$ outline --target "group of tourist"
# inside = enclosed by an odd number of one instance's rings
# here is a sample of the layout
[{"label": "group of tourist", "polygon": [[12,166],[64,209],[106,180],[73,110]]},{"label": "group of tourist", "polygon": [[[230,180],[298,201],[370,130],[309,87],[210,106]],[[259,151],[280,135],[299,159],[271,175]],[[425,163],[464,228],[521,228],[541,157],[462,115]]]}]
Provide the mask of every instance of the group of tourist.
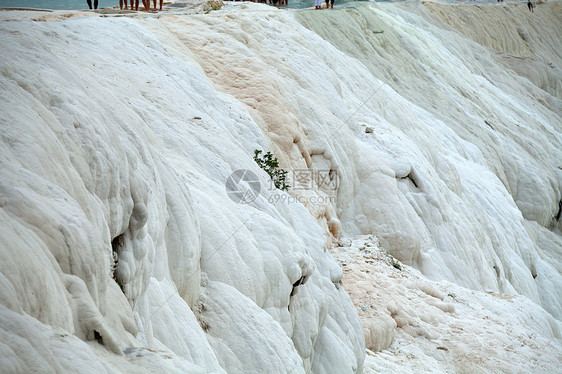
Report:
[{"label": "group of tourist", "polygon": [[[288,5],[288,0],[269,0],[270,3],[278,7],[282,5]],[[322,9],[322,6],[323,0],[315,0],[315,9]],[[334,2],[334,0],[325,0],[326,2],[326,8],[333,8]],[[256,1],[260,3],[268,3],[268,0],[255,0]],[[241,1],[239,0],[233,0],[236,1]],[[243,1],[247,1],[245,0],[240,0]],[[253,0],[249,0],[249,1],[253,1]]]},{"label": "group of tourist", "polygon": [[[326,9],[331,8],[333,9],[334,1],[335,0],[326,0]],[[315,9],[322,9],[322,0],[315,0]]]},{"label": "group of tourist", "polygon": [[[131,10],[138,10],[139,6],[139,0],[129,0]],[[92,8],[92,0],[86,0],[88,5],[89,9],[98,9],[98,0],[94,0]],[[150,0],[142,0],[143,5],[146,11],[150,11]],[[127,4],[127,0],[119,0],[120,9],[123,9],[123,4],[125,9],[129,9]],[[154,6],[153,11],[157,11],[157,0],[153,0]],[[163,5],[163,0],[159,0],[159,9],[161,12]]]},{"label": "group of tourist", "polygon": [[[138,11],[139,5],[139,0],[129,0],[130,9]],[[288,0],[270,0],[274,5],[279,6],[284,4],[288,6]],[[92,6],[92,0],[87,0],[87,3],[90,9],[98,9],[98,0],[94,0],[93,7]],[[129,9],[127,2],[127,0],[119,0],[120,9]],[[150,11],[150,0],[142,0],[143,5],[146,11]],[[322,9],[323,0],[315,0],[315,9]],[[326,8],[333,8],[334,0],[326,0]],[[157,11],[157,0],[153,0],[154,6],[153,11]],[[163,0],[159,0],[159,9],[161,12],[163,4]],[[266,4],[267,0],[258,0],[258,1]]]},{"label": "group of tourist", "polygon": [[[131,10],[137,10],[138,12],[139,4],[139,0],[129,0]],[[150,0],[142,0],[143,5],[146,11],[150,11]],[[127,4],[127,0],[119,0],[120,9],[123,9],[123,3],[124,5],[124,9],[128,9]],[[153,0],[153,2],[154,6],[153,11],[157,11],[157,0]],[[163,0],[159,0],[159,9],[161,12],[163,4]]]},{"label": "group of tourist", "polygon": [[[288,0],[269,0],[274,6],[288,5]],[[322,6],[323,0],[315,0],[315,9],[322,9]],[[325,0],[326,2],[326,8],[332,8],[333,10],[334,1],[335,0]],[[258,2],[263,3],[267,3],[268,0],[257,0]],[[238,0],[233,0],[236,1],[240,1]]]}]

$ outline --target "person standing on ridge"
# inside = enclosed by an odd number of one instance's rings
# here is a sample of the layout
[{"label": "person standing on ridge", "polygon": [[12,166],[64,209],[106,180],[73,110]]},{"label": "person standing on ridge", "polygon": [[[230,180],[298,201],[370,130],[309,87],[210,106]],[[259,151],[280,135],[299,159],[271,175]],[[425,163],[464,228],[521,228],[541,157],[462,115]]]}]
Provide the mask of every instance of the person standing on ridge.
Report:
[{"label": "person standing on ridge", "polygon": [[[89,7],[89,9],[92,9],[92,2],[91,0],[87,0],[87,3]],[[98,7],[98,0],[94,0],[94,9],[97,9]]]},{"label": "person standing on ridge", "polygon": [[[124,2],[125,10],[129,9],[128,8],[127,3],[127,0],[119,0],[120,8],[121,9],[123,9],[123,4]],[[134,10],[134,4],[133,6],[134,0],[130,0],[130,9],[133,10]],[[140,0],[136,0],[137,5],[136,7],[138,11],[138,1]]]},{"label": "person standing on ridge", "polygon": [[[335,0],[327,0],[326,1],[326,8],[330,8],[333,9],[334,1]],[[331,1],[331,5],[330,2],[330,1]]]},{"label": "person standing on ridge", "polygon": [[[153,11],[157,12],[156,3],[157,5],[157,0],[153,0],[154,6],[154,7]],[[160,0],[159,4],[160,6],[159,5],[159,10],[162,11],[163,1],[164,0]]]},{"label": "person standing on ridge", "polygon": [[321,9],[322,9],[322,0],[315,0],[315,8],[316,10]]},{"label": "person standing on ridge", "polygon": [[528,4],[527,2],[528,7],[531,12],[534,12],[534,6],[531,1],[532,0],[528,0]]}]

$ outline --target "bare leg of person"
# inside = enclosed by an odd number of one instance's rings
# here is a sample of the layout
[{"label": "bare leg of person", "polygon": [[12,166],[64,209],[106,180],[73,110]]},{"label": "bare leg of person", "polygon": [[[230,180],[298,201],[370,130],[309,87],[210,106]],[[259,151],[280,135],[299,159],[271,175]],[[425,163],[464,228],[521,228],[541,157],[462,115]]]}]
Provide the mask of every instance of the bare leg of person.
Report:
[{"label": "bare leg of person", "polygon": [[94,9],[97,9],[98,7],[98,0],[94,0]]},{"label": "bare leg of person", "polygon": [[163,0],[160,0],[160,5],[159,10],[162,11],[163,4]]},{"label": "bare leg of person", "polygon": [[87,3],[89,7],[89,9],[92,9],[92,5],[91,0],[87,0]]}]

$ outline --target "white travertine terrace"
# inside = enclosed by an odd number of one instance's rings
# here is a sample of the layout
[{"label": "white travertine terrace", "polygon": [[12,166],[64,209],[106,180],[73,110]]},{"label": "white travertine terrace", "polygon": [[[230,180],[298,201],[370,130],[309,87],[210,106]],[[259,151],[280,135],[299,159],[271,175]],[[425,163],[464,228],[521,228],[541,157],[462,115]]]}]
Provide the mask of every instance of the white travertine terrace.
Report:
[{"label": "white travertine terrace", "polygon": [[[418,313],[424,305],[410,300],[444,281],[475,305],[495,309],[494,318],[510,320],[510,308],[517,308],[514,329],[536,318],[542,322],[520,328],[517,337],[532,331],[542,342],[521,353],[530,359],[546,346],[545,371],[561,353],[560,320],[562,316],[562,244],[560,218],[562,171],[561,3],[545,3],[530,14],[524,5],[366,4],[323,12],[278,10],[261,4],[231,4],[208,14],[173,12],[119,16],[81,12],[0,12],[0,130],[0,356],[2,372],[159,373],[353,373],[387,368],[415,370],[389,358],[395,339],[440,339],[440,330],[431,323],[456,323],[478,307],[450,310],[439,296],[431,295],[436,315],[403,317],[401,310]],[[406,293],[403,283],[389,283],[383,305],[367,317],[355,309],[371,289],[354,276],[347,277],[329,252],[342,237],[377,236],[377,247],[402,261],[415,281]],[[267,176],[252,159],[254,149],[272,150],[286,170],[322,170],[337,182],[293,187],[288,193],[270,189]],[[251,204],[239,204],[228,197],[224,181],[237,169],[247,169],[259,177],[262,192]],[[441,350],[415,362],[437,372],[457,367],[436,362],[445,355],[462,352]],[[486,294],[513,295],[526,309],[511,302],[489,302]],[[489,353],[493,364],[511,359],[497,348]],[[500,342],[510,340],[508,328],[489,334]],[[467,336],[479,334],[477,322],[466,320]],[[383,356],[365,358],[365,345]],[[393,277],[381,270],[380,278],[380,288]],[[392,307],[389,295],[403,301],[404,307]],[[356,271],[369,270],[364,263]]]}]

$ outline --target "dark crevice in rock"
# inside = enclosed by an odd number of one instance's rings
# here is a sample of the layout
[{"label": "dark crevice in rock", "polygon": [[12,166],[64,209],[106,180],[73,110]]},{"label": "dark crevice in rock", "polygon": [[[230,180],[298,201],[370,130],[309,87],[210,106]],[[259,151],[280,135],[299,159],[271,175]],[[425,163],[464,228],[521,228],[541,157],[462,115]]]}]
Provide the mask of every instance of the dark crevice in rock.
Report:
[{"label": "dark crevice in rock", "polygon": [[113,278],[119,286],[122,292],[125,293],[124,285],[118,274],[118,255],[124,243],[122,242],[124,241],[123,234],[121,234],[114,238],[111,243],[112,247],[113,262],[112,267],[112,276]]},{"label": "dark crevice in rock", "polygon": [[[292,297],[296,294],[297,290],[297,286],[298,287],[305,284],[307,280],[307,277],[305,276],[301,276],[297,281],[293,283],[293,285],[292,290],[290,294],[290,297]],[[290,312],[290,307],[291,303],[289,302],[288,309]]]},{"label": "dark crevice in rock", "polygon": [[99,344],[103,345],[103,338],[102,336],[98,331],[94,330],[94,337],[97,341]]},{"label": "dark crevice in rock", "polygon": [[293,289],[291,292],[291,296],[293,296],[296,292],[297,287],[301,285],[306,283],[306,278],[304,275],[298,279],[294,284],[293,282]]},{"label": "dark crevice in rock", "polygon": [[410,173],[406,176],[398,179],[405,180],[403,179],[408,179],[412,182],[415,187],[419,189],[418,183],[417,183],[415,178],[412,173]]}]

